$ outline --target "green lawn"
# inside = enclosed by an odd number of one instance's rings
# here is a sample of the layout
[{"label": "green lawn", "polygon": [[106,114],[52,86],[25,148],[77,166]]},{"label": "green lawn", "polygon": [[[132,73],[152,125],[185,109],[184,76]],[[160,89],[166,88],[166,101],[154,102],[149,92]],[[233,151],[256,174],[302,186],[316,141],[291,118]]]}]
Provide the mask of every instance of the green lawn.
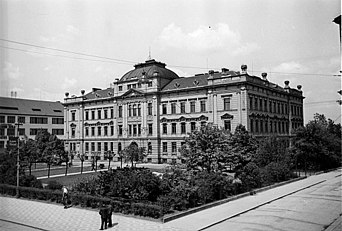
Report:
[{"label": "green lawn", "polygon": [[99,175],[101,173],[97,172],[94,172],[90,173],[85,173],[76,175],[72,175],[57,177],[51,178],[41,179],[42,184],[46,184],[50,181],[56,181],[63,185],[70,187],[76,183],[77,182],[83,179],[95,177]]}]

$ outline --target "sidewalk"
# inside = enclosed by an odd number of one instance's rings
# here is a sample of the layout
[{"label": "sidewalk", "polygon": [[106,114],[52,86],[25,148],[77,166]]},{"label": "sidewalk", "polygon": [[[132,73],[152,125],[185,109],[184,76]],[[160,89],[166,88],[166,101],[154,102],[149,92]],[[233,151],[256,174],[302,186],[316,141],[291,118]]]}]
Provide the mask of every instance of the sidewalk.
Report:
[{"label": "sidewalk", "polygon": [[[158,231],[162,230],[171,231],[181,231],[200,230],[225,220],[231,217],[237,216],[255,208],[293,193],[320,183],[332,177],[341,177],[341,169],[335,171],[310,177],[306,179],[285,185],[236,200],[180,218],[163,224],[159,222],[141,219],[125,216],[118,214],[114,214],[113,218],[113,222],[119,224],[108,230],[132,231],[136,230],[151,231]],[[23,230],[27,231],[36,230],[96,230],[100,229],[100,217],[97,210],[82,209],[74,207],[65,210],[62,205],[51,203],[46,203],[22,199],[0,196],[0,230],[5,227],[5,230]]]}]

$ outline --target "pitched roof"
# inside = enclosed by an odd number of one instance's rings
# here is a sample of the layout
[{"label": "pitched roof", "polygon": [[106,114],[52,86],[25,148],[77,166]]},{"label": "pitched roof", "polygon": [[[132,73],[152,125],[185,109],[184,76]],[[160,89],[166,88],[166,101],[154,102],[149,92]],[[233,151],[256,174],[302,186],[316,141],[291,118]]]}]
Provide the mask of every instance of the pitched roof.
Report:
[{"label": "pitched roof", "polygon": [[92,92],[87,93],[84,97],[85,100],[89,100],[103,98],[108,98],[113,96],[114,94],[114,90],[113,88],[101,89],[96,89],[94,88]]},{"label": "pitched roof", "polygon": [[4,97],[0,97],[0,114],[6,114],[21,115],[19,114],[26,115],[49,116],[64,116],[64,108],[62,104],[58,101],[57,102],[49,101],[44,101],[24,99],[12,98]]},{"label": "pitched roof", "polygon": [[201,75],[199,76],[185,77],[172,80],[171,82],[164,87],[162,91],[172,90],[179,89],[191,88],[195,87],[204,86],[208,84],[207,77],[208,79],[208,75]]}]

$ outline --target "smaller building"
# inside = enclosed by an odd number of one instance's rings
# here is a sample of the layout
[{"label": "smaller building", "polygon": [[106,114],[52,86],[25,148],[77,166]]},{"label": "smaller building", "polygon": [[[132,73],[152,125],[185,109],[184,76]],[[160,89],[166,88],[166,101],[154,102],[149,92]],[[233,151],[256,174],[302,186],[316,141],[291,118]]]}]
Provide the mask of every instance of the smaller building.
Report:
[{"label": "smaller building", "polygon": [[63,105],[59,102],[44,101],[23,99],[3,97],[0,97],[0,152],[3,152],[7,145],[9,137],[15,137],[19,135],[20,139],[25,137],[34,139],[37,132],[41,129],[47,130],[49,133],[57,135],[58,138],[63,139],[64,133],[64,120]]}]

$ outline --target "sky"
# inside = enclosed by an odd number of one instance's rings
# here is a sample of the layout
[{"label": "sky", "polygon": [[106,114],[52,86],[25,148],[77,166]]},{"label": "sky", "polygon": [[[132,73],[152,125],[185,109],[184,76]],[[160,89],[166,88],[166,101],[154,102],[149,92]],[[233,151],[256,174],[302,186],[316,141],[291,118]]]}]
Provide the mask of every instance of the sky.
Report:
[{"label": "sky", "polygon": [[65,92],[79,96],[81,90],[91,91],[92,87],[107,88],[117,78],[121,78],[125,73],[133,69],[135,64],[144,62],[150,58],[166,63],[167,67],[183,77],[223,68],[239,71],[242,64],[246,64],[250,75],[261,76],[261,72],[268,72],[268,80],[284,87],[284,81],[289,79],[291,88],[301,85],[305,97],[304,104],[305,123],[312,119],[315,113],[323,114],[337,123],[341,123],[341,106],[335,101],[341,98],[337,91],[341,89],[341,60],[339,26],[331,21],[341,13],[341,0],[176,0],[4,0],[0,0],[0,96],[11,97],[11,91],[16,92],[18,98],[22,98],[63,102]]}]

